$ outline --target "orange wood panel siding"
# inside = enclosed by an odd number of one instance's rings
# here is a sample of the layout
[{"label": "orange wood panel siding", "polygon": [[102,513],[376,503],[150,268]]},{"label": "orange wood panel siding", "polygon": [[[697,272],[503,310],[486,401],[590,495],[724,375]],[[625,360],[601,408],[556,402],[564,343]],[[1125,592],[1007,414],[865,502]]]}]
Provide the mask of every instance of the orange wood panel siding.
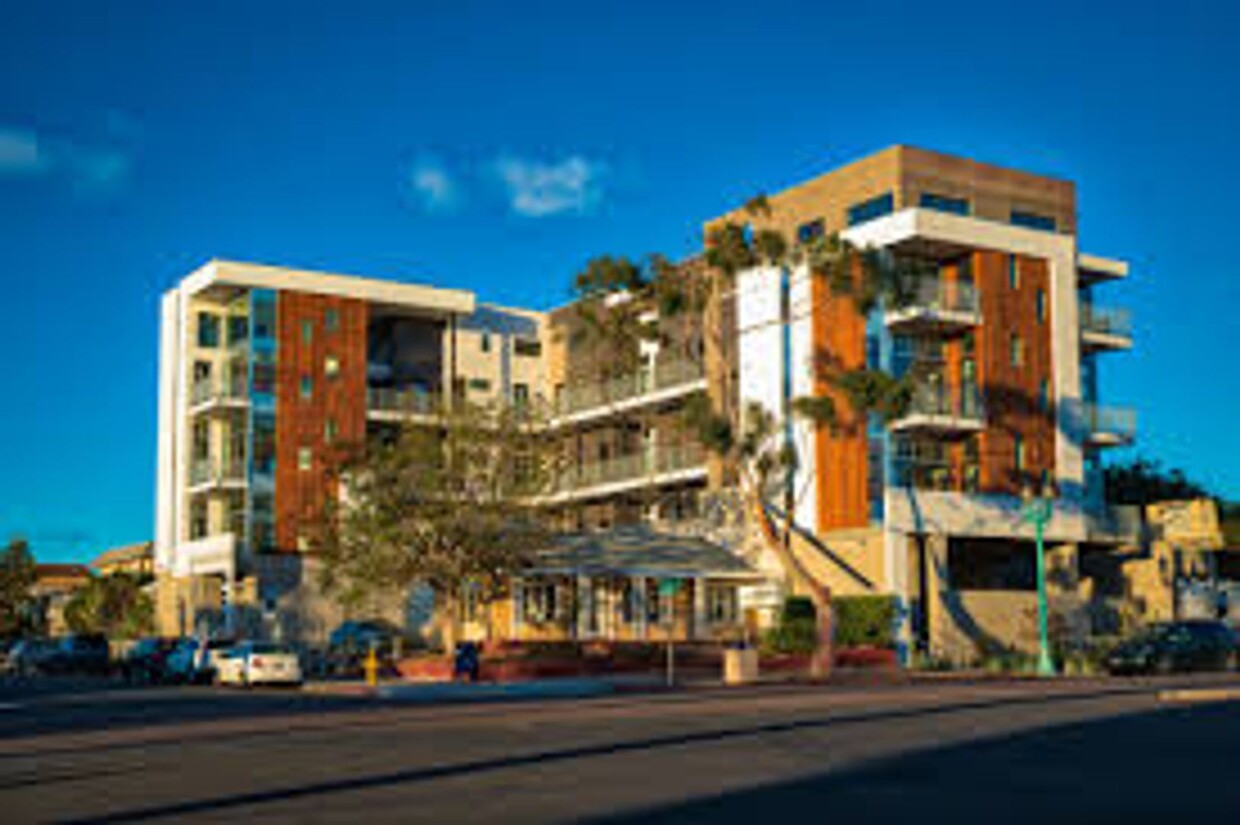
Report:
[{"label": "orange wood panel siding", "polygon": [[820,532],[844,528],[865,526],[868,522],[867,477],[867,436],[864,418],[853,413],[845,395],[830,383],[829,376],[835,372],[856,369],[865,366],[865,325],[851,298],[833,295],[825,278],[814,277],[811,285],[812,321],[812,338],[815,360],[814,395],[832,397],[837,407],[839,422],[836,427],[820,426],[816,434],[818,528]]},{"label": "orange wood panel siding", "polygon": [[[978,371],[980,385],[984,388],[988,427],[981,437],[981,486],[986,491],[1018,493],[1023,479],[1034,480],[1044,471],[1054,472],[1054,406],[1051,351],[1051,318],[1049,268],[1045,259],[1017,258],[1019,287],[1010,287],[1007,254],[987,251],[976,254],[976,271],[983,319],[978,342]],[[1017,476],[1013,445],[1018,434],[1025,443],[1025,470],[1022,478]],[[1024,364],[1017,367],[1011,364],[1011,336],[1018,335],[1023,342]],[[1039,392],[1044,379],[1048,387],[1047,410],[1040,409]],[[1038,290],[1045,291],[1045,313],[1042,321],[1038,320]]]},{"label": "orange wood panel siding", "polygon": [[[331,458],[343,445],[361,443],[366,433],[366,351],[368,308],[363,300],[282,291],[278,298],[277,337],[275,539],[279,550],[295,550],[300,536],[309,533],[333,485]],[[313,452],[311,470],[298,469],[299,451],[306,446]],[[326,319],[329,308],[337,313],[338,325],[334,331],[327,330]],[[337,358],[340,371],[333,378],[326,373],[327,359]],[[301,397],[302,377],[310,377],[312,384],[310,399]],[[336,432],[330,444],[327,438],[327,420],[334,421]],[[307,342],[302,327],[308,321],[311,336]]]}]

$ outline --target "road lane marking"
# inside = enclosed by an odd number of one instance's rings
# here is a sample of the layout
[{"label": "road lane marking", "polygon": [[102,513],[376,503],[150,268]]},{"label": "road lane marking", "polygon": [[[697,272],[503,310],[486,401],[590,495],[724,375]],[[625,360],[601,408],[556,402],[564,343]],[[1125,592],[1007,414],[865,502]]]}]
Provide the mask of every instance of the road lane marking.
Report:
[{"label": "road lane marking", "polygon": [[1232,701],[1240,700],[1240,688],[1202,688],[1198,689],[1165,690],[1158,693],[1158,701],[1167,702],[1186,703]]}]

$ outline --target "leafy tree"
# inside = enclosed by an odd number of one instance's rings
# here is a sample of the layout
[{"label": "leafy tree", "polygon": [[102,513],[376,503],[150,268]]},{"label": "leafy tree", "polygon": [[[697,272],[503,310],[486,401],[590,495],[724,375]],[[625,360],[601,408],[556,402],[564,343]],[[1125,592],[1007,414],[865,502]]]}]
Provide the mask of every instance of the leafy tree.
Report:
[{"label": "leafy tree", "polygon": [[74,593],[65,607],[65,620],[71,631],[79,633],[100,633],[112,638],[133,639],[152,632],[154,620],[154,606],[150,596],[143,592],[141,580],[136,576],[124,573],[94,578]]},{"label": "leafy tree", "polygon": [[443,412],[437,426],[408,425],[390,442],[373,441],[340,463],[340,496],[325,506],[313,543],[323,562],[322,581],[325,590],[336,593],[348,605],[376,596],[403,596],[415,583],[429,584],[443,605],[444,641],[450,649],[459,633],[461,597],[467,586],[482,603],[501,594],[532,552],[545,544],[549,534],[537,511],[540,496],[550,490],[556,467],[538,423],[525,411],[478,407],[462,403]]},{"label": "leafy tree", "polygon": [[1104,471],[1105,498],[1112,503],[1142,506],[1161,501],[1186,500],[1207,497],[1208,493],[1202,485],[1190,479],[1179,469],[1165,469],[1159,461],[1142,458],[1137,458],[1127,463],[1108,465]]},{"label": "leafy tree", "polygon": [[16,636],[28,629],[30,613],[33,602],[32,588],[36,579],[35,562],[24,539],[14,537],[0,554],[0,636]]}]

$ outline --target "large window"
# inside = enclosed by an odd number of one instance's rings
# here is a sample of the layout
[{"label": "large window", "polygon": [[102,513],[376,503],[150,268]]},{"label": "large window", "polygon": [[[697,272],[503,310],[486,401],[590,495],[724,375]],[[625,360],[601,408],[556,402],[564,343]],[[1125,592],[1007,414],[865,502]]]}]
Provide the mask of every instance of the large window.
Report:
[{"label": "large window", "polygon": [[1010,351],[1009,358],[1011,367],[1016,368],[1023,367],[1025,361],[1024,340],[1018,335],[1013,334],[1010,339]]},{"label": "large window", "polygon": [[891,213],[894,208],[894,199],[892,193],[889,192],[879,196],[850,206],[847,211],[847,223],[851,226],[857,225]]},{"label": "large window", "polygon": [[712,624],[731,624],[736,622],[739,614],[737,587],[732,585],[718,584],[709,584],[707,588],[707,606],[709,619]]},{"label": "large window", "polygon": [[523,597],[522,611],[524,620],[534,623],[544,623],[554,621],[557,615],[557,590],[554,583],[545,581],[524,582],[522,591]]},{"label": "large window", "polygon": [[1047,316],[1047,297],[1044,289],[1039,288],[1036,297],[1036,307],[1037,319],[1039,323],[1045,323]]},{"label": "large window", "polygon": [[970,204],[968,199],[952,197],[929,192],[923,192],[920,197],[920,207],[960,215],[970,215]]},{"label": "large window", "polygon": [[797,230],[797,241],[802,244],[808,244],[823,236],[825,232],[825,227],[823,219],[819,218],[800,225]]},{"label": "large window", "polygon": [[221,326],[220,317],[214,313],[204,312],[199,312],[197,316],[197,345],[202,348],[217,348],[221,343],[220,338]]},{"label": "large window", "polygon": [[1010,217],[1011,224],[1021,227],[1046,231],[1056,231],[1056,223],[1055,218],[1026,211],[1012,210]]},{"label": "large window", "polygon": [[230,346],[234,346],[246,343],[248,339],[248,318],[244,316],[238,316],[234,315],[229,317],[228,322],[228,342]]},{"label": "large window", "polygon": [[541,344],[539,340],[526,338],[515,338],[513,344],[513,351],[517,356],[528,357],[537,357],[541,355]]},{"label": "large window", "polygon": [[1020,277],[1019,262],[1017,256],[1009,254],[1007,257],[1009,287],[1014,290],[1019,289],[1020,285]]}]

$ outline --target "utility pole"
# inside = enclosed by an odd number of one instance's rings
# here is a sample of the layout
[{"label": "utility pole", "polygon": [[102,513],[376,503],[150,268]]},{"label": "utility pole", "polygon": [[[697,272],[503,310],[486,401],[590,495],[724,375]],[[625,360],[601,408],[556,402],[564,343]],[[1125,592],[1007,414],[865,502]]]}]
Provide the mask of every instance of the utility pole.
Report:
[{"label": "utility pole", "polygon": [[1022,519],[1033,525],[1035,531],[1038,610],[1039,653],[1037,671],[1039,676],[1054,676],[1055,670],[1049,649],[1048,616],[1048,604],[1046,587],[1044,545],[1044,528],[1053,516],[1053,506],[1054,490],[1052,486],[1043,486],[1035,495],[1027,486],[1023,491]]}]

